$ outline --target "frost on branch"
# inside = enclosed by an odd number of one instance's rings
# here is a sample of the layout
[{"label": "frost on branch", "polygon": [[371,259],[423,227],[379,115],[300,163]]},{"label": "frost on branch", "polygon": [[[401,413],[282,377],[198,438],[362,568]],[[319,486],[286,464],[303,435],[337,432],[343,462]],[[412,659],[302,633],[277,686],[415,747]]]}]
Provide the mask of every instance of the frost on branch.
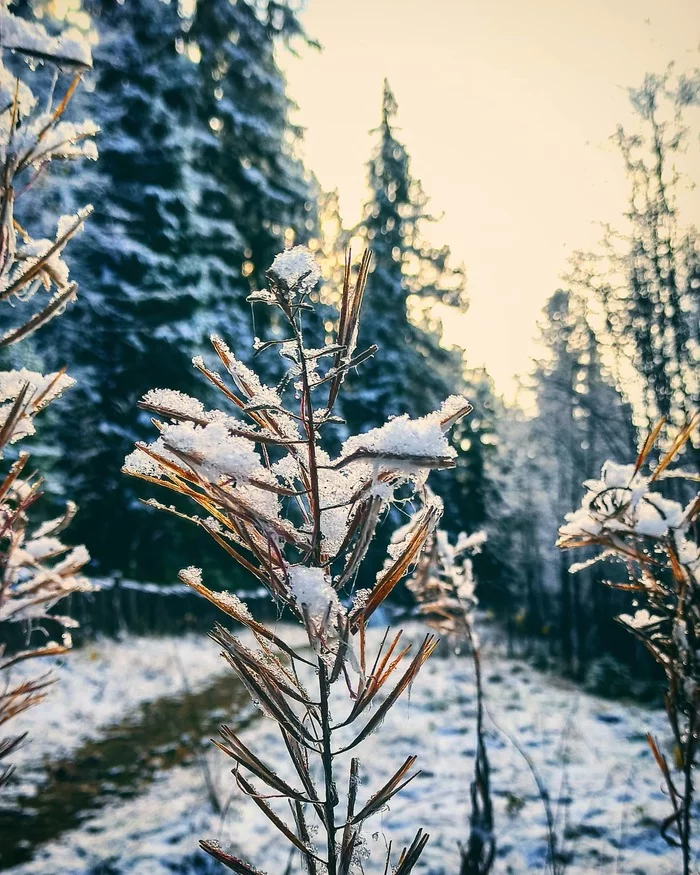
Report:
[{"label": "frost on branch", "polygon": [[25,198],[31,197],[33,179],[53,160],[97,159],[97,151],[94,140],[99,128],[91,120],[73,121],[63,118],[80,77],[77,72],[66,86],[57,80],[55,104],[39,108],[29,83],[31,72],[18,80],[7,67],[7,53],[13,51],[54,64],[60,67],[85,68],[91,65],[89,46],[82,40],[65,37],[49,38],[43,26],[15,17],[3,3],[0,7],[0,46],[4,50],[0,62],[0,161],[3,165],[2,189],[0,195],[0,301],[27,301],[42,289],[47,295],[47,300],[19,325],[8,330],[0,339],[0,347],[15,343],[37,330],[65,309],[76,298],[77,286],[70,281],[68,267],[63,258],[65,246],[81,229],[92,208],[87,206],[74,215],[57,217],[55,237],[36,239],[18,216]]},{"label": "frost on branch", "polygon": [[[294,827],[281,826],[284,809],[273,820],[316,872],[319,860],[330,871],[346,873],[361,844],[360,828],[375,807],[347,816],[340,848],[329,810],[323,814],[309,771],[311,759],[318,763],[326,781],[325,798],[330,801],[336,781],[330,750],[336,729],[363,721],[348,749],[360,744],[413,679],[437,642],[428,635],[410,661],[397,647],[398,637],[383,644],[375,660],[365,654],[365,624],[402,578],[419,565],[423,548],[433,540],[443,503],[425,489],[430,470],[453,467],[455,454],[446,437],[451,426],[471,409],[466,399],[456,395],[423,419],[396,417],[378,429],[348,438],[337,456],[330,451],[325,432],[339,420],[334,411],[347,372],[376,351],[375,346],[356,354],[357,328],[370,257],[364,257],[354,285],[349,260],[342,289],[337,337],[321,350],[304,346],[302,318],[312,309],[307,297],[320,278],[319,268],[307,249],[298,246],[279,255],[268,272],[269,289],[254,293],[250,299],[277,308],[283,337],[271,341],[255,340],[256,353],[277,348],[288,369],[278,388],[266,387],[255,372],[238,360],[222,337],[210,338],[219,363],[215,368],[197,356],[193,367],[221,393],[221,409],[208,409],[199,400],[162,387],[146,393],[139,406],[153,415],[158,435],[152,443],[138,445],[125,461],[124,472],[176,492],[199,507],[197,514],[151,501],[150,505],[192,521],[269,590],[278,610],[287,612],[303,626],[312,648],[303,655],[260,621],[233,594],[212,592],[204,584],[201,569],[190,567],[181,572],[180,579],[254,634],[262,649],[254,652],[220,626],[212,634],[224,655],[266,715],[278,722],[294,767],[312,803],[307,813],[297,803]],[[372,585],[351,596],[362,575],[362,563],[377,529],[393,502],[412,500],[419,509],[409,531],[391,547],[385,565]],[[251,779],[270,787],[274,797],[298,803],[303,796],[260,762],[227,727],[223,727],[221,749],[235,761],[237,781],[243,792],[258,799],[270,789],[256,788]],[[328,709],[329,690],[336,683],[347,692],[348,717],[332,726]],[[376,811],[400,786],[413,758],[377,796]],[[324,861],[310,843],[311,825],[328,834]],[[370,716],[369,706],[402,666],[403,674]],[[299,678],[308,666],[316,669],[310,680],[319,690],[310,697]],[[417,860],[427,838],[419,832],[409,858]],[[463,564],[461,596],[467,598],[467,566]],[[349,784],[356,787],[358,764],[354,759]],[[343,869],[328,860],[339,854],[346,862]],[[373,662],[382,669],[374,676],[366,671]],[[232,859],[205,846],[215,857]]]},{"label": "frost on branch", "polygon": [[350,437],[343,445],[339,464],[343,465],[352,460],[365,458],[374,460],[376,465],[389,469],[410,471],[414,465],[416,473],[434,468],[453,467],[456,451],[449,444],[446,435],[453,423],[471,411],[470,403],[462,396],[451,396],[439,410],[419,419],[411,419],[406,415],[393,418],[383,425],[364,434]]},{"label": "frost on branch", "polygon": [[[593,548],[593,557],[571,566],[572,573],[602,560],[618,560],[628,569],[626,582],[605,581],[608,585],[634,593],[636,612],[620,614],[617,620],[646,646],[665,673],[668,685],[666,705],[680,766],[685,775],[679,790],[655,741],[650,737],[650,745],[665,777],[674,812],[663,828],[675,830],[686,861],[690,854],[689,820],[693,789],[691,774],[696,761],[700,723],[700,552],[697,542],[697,522],[700,511],[700,495],[697,491],[697,475],[669,468],[700,422],[700,415],[695,415],[679,433],[666,453],[652,470],[645,470],[645,463],[664,422],[659,423],[646,442],[634,466],[605,462],[600,479],[584,482],[585,494],[580,508],[567,516],[558,541],[560,548]],[[670,483],[676,496],[682,494],[684,479],[687,502],[668,497]]]},{"label": "frost on branch", "polygon": [[[0,425],[5,443],[14,443],[24,437],[35,433],[33,418],[53,400],[61,395],[64,390],[75,385],[75,380],[62,372],[45,375],[23,369],[19,370],[0,372]],[[0,458],[2,458],[2,448],[0,444]]]},{"label": "frost on branch", "polygon": [[[71,238],[80,231],[91,208],[53,219],[57,231],[52,238],[34,238],[17,215],[32,189],[35,176],[53,159],[96,158],[96,150],[92,139],[98,128],[91,122],[76,123],[62,119],[79,79],[74,70],[91,66],[90,49],[83,40],[70,36],[50,37],[42,26],[13,16],[4,3],[0,6],[0,158],[3,168],[0,190],[0,300],[8,310],[27,312],[15,304],[28,301],[42,290],[48,299],[0,338],[0,347],[11,347],[61,313],[76,296],[76,284],[71,282],[63,251]],[[53,614],[52,609],[67,595],[92,588],[81,572],[90,558],[84,547],[65,546],[58,536],[73,518],[77,507],[69,501],[62,516],[39,524],[32,521],[31,512],[41,495],[42,479],[28,467],[29,453],[21,451],[0,480],[0,623],[23,623],[26,628],[26,649],[8,654],[5,644],[0,644],[0,671],[5,672],[19,661],[64,652],[71,648],[69,629],[77,625],[71,618]],[[8,446],[35,432],[34,417],[75,382],[61,370],[47,375],[22,369],[0,372],[0,460]],[[52,95],[61,92],[55,105],[39,109],[27,79],[37,74],[21,61],[10,62],[7,57],[14,52],[61,68],[72,68],[72,82],[61,85],[58,70]],[[3,680],[4,690],[0,700],[0,726],[16,714],[40,702],[50,681],[41,676],[13,686],[11,678]],[[19,745],[20,738],[0,739],[0,760],[6,757]],[[26,68],[27,76],[17,79],[7,67],[12,64]],[[0,767],[0,787],[10,779],[12,767]]]},{"label": "frost on branch", "polygon": [[279,281],[284,283],[287,289],[295,293],[299,290],[304,291],[314,288],[321,278],[320,267],[309,250],[303,246],[296,246],[277,255],[273,261],[269,273]]}]

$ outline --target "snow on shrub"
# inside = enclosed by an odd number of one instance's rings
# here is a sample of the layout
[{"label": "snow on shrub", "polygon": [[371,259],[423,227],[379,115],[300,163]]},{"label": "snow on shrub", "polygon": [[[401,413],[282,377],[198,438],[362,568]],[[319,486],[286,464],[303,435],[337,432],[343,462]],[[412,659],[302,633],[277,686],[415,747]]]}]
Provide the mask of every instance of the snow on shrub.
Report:
[{"label": "snow on shrub", "polygon": [[[453,467],[455,458],[445,433],[472,408],[463,397],[453,396],[437,411],[416,421],[402,415],[365,434],[348,437],[335,458],[323,447],[328,426],[339,421],[334,410],[347,372],[377,350],[374,346],[356,355],[357,328],[370,258],[365,254],[354,285],[348,260],[335,342],[316,350],[304,346],[302,316],[311,309],[308,299],[321,274],[309,250],[297,247],[278,255],[268,273],[268,289],[250,295],[250,300],[277,308],[285,338],[255,344],[256,352],[277,348],[289,368],[284,391],[264,385],[254,372],[240,362],[220,337],[211,338],[225,375],[208,367],[200,356],[193,361],[195,368],[220,391],[225,409],[207,410],[198,400],[169,389],[151,390],[139,405],[153,414],[159,438],[139,445],[125,460],[125,472],[191,499],[201,510],[195,516],[153,500],[148,503],[200,525],[228,554],[267,587],[279,610],[286,609],[306,630],[312,653],[301,652],[260,621],[234,595],[209,591],[198,568],[184,569],[181,579],[254,634],[260,648],[254,652],[220,625],[211,634],[263,713],[277,721],[289,759],[290,777],[285,778],[245,746],[229,727],[222,727],[219,747],[233,759],[237,783],[303,858],[308,871],[344,875],[359,868],[366,853],[362,825],[408,782],[415,756],[400,765],[393,778],[362,804],[358,799],[358,758],[350,759],[346,805],[338,811],[339,755],[353,751],[381,722],[385,713],[412,681],[438,642],[428,634],[410,660],[407,649],[397,650],[400,634],[384,641],[374,661],[366,653],[364,629],[370,617],[418,560],[442,513],[441,501],[425,489],[431,469]],[[422,507],[409,533],[392,550],[372,586],[353,593],[376,528],[394,501],[410,496]],[[411,872],[428,838],[421,830],[393,870],[400,875]],[[238,873],[258,871],[209,841],[204,849]],[[330,696],[339,697],[346,716],[331,719]],[[287,821],[288,810],[273,801],[278,798],[291,805],[292,821]],[[318,830],[323,839],[319,848],[313,838]],[[324,787],[316,787],[316,765]]]},{"label": "snow on shrub", "polygon": [[[654,428],[634,465],[621,465],[608,461],[603,466],[600,479],[584,482],[585,492],[581,507],[568,515],[558,534],[560,548],[594,547],[596,551],[592,558],[571,566],[572,573],[602,560],[618,559],[627,565],[627,582],[604,581],[609,585],[635,594],[635,613],[623,613],[616,619],[646,646],[666,674],[668,687],[665,702],[675,745],[675,760],[682,773],[682,783],[677,786],[667,762],[655,740],[649,736],[650,745],[663,774],[674,811],[663,825],[663,835],[670,843],[680,845],[684,861],[684,873],[690,872],[690,828],[693,793],[693,768],[696,763],[700,733],[700,550],[697,543],[697,522],[700,511],[700,494],[696,493],[685,503],[669,498],[659,490],[662,480],[677,487],[683,482],[697,490],[698,474],[669,467],[700,423],[700,415],[695,415],[678,435],[657,465],[645,473],[644,466],[664,421]],[[673,828],[678,838],[668,833]]]},{"label": "snow on shrub", "polygon": [[[98,129],[91,121],[75,123],[62,118],[80,79],[80,71],[91,64],[90,50],[84,40],[75,34],[52,38],[40,24],[15,17],[3,3],[0,7],[0,149],[2,176],[0,184],[0,300],[7,305],[29,301],[40,291],[47,293],[48,300],[0,337],[0,347],[11,347],[61,313],[76,296],[77,285],[69,280],[69,269],[62,256],[69,240],[80,231],[91,207],[55,220],[56,233],[52,239],[36,238],[18,222],[15,212],[20,198],[26,198],[38,173],[52,160],[98,157],[92,138]],[[40,524],[32,521],[30,510],[41,494],[42,479],[35,471],[28,474],[29,452],[20,451],[0,482],[0,623],[23,622],[28,628],[27,642],[39,621],[47,621],[65,631],[76,626],[75,620],[49,613],[58,602],[72,592],[91,588],[80,571],[90,559],[84,547],[66,547],[57,537],[74,517],[76,506],[70,501],[61,516]],[[7,447],[35,432],[34,417],[75,382],[62,371],[45,375],[23,369],[0,372],[0,460]],[[7,653],[5,644],[0,645],[0,671],[6,673],[0,700],[0,725],[40,701],[51,681],[45,676],[13,683],[8,670],[22,660],[68,651],[71,645],[70,632],[63,631],[60,640],[53,640],[41,623],[48,641],[41,646],[30,643],[21,652]],[[73,77],[57,103],[40,109],[28,83],[12,75],[5,63],[9,52],[25,56],[33,63],[49,63],[56,68],[56,89],[60,81],[59,70],[70,70]],[[9,756],[22,740],[22,736],[0,740],[0,760]],[[0,786],[5,784],[13,773],[11,767],[0,767]]]}]

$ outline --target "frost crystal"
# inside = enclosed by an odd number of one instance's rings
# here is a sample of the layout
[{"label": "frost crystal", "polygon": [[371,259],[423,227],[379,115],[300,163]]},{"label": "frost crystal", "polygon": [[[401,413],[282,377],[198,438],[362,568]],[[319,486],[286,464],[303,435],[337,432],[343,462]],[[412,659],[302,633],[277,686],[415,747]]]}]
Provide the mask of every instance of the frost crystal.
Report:
[{"label": "frost crystal", "polygon": [[288,572],[291,591],[298,605],[305,607],[310,618],[318,623],[329,613],[331,622],[341,609],[336,592],[331,585],[324,569],[320,568],[300,566],[290,567]]},{"label": "frost crystal", "polygon": [[301,282],[300,291],[310,291],[318,282],[321,276],[320,268],[309,249],[304,246],[296,246],[277,255],[273,261],[270,272],[283,282],[289,291],[297,291],[297,285]]},{"label": "frost crystal", "polygon": [[240,618],[244,618],[250,620],[254,619],[246,603],[242,601],[239,597],[232,593],[224,591],[217,593],[218,603],[228,608]]},{"label": "frost crystal", "polygon": [[33,388],[28,397],[39,401],[42,407],[59,396],[65,390],[75,385],[75,380],[65,374],[51,373],[46,375],[24,369],[0,372],[0,401],[15,400],[27,383]]},{"label": "frost crystal", "polygon": [[190,566],[180,571],[179,575],[187,584],[194,586],[202,586],[202,570],[194,566]]},{"label": "frost crystal", "polygon": [[656,624],[664,620],[662,616],[651,615],[649,611],[645,609],[641,609],[636,611],[634,615],[622,614],[618,617],[624,624],[634,629],[643,629]]},{"label": "frost crystal", "polygon": [[123,472],[138,476],[144,476],[158,478],[162,477],[163,472],[160,466],[148,455],[139,448],[129,453],[125,459],[123,467]]},{"label": "frost crystal", "polygon": [[164,389],[154,389],[147,392],[142,401],[149,406],[157,407],[181,416],[196,418],[203,418],[205,413],[204,406],[199,400],[176,390]]}]

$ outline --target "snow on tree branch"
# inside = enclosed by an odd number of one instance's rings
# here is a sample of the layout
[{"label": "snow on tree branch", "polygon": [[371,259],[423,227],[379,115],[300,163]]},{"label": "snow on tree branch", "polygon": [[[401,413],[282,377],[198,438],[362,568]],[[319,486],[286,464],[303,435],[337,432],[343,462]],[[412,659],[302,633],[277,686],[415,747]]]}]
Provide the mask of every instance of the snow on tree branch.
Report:
[{"label": "snow on tree branch", "polygon": [[91,50],[87,40],[76,30],[68,31],[58,37],[51,37],[41,24],[20,18],[12,14],[4,3],[0,8],[0,47],[18,52],[37,59],[51,62],[61,66],[83,68],[90,68],[92,64]]}]

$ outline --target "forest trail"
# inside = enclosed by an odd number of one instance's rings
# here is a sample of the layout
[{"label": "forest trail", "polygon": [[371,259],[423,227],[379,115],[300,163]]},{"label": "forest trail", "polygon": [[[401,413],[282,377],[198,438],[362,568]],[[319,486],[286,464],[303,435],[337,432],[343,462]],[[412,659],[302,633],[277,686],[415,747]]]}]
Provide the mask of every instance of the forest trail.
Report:
[{"label": "forest trail", "polygon": [[[24,839],[4,848],[2,869],[16,875],[99,873],[126,875],[209,872],[208,865],[196,848],[199,837],[219,837],[225,846],[240,836],[240,851],[269,873],[284,870],[289,853],[271,833],[267,821],[242,798],[230,773],[231,763],[207,741],[224,720],[242,728],[244,739],[273,763],[279,746],[275,726],[250,706],[246,693],[221,666],[211,641],[192,639],[128,639],[108,646],[127,657],[148,653],[126,676],[119,668],[108,669],[122,677],[103,677],[104,686],[117,696],[119,686],[148,689],[151,698],[140,702],[119,719],[100,724],[100,708],[90,717],[95,667],[86,649],[70,656],[67,683],[48,707],[73,727],[77,709],[88,736],[71,747],[70,735],[47,730],[23,762],[24,815],[3,811],[3,834],[23,833]],[[559,849],[571,875],[602,873],[609,875],[671,875],[676,857],[659,836],[657,826],[668,805],[643,735],[650,730],[663,742],[666,736],[663,712],[600,699],[517,661],[505,659],[494,645],[487,648],[485,667],[488,715],[488,742],[499,845],[496,873],[542,871],[546,845],[544,810],[530,771],[507,735],[528,752],[548,789],[557,819]],[[383,814],[379,830],[366,836],[369,852],[391,836],[397,848],[422,825],[432,836],[419,872],[443,875],[457,871],[457,842],[466,838],[467,801],[474,749],[474,701],[469,658],[445,654],[431,658],[408,696],[389,715],[380,734],[370,736],[360,753],[363,764],[371,764],[371,774],[363,769],[362,797],[372,792],[402,757],[416,751],[423,773]],[[193,676],[189,684],[172,687],[185,664]],[[40,729],[41,709],[33,711],[34,735]],[[210,800],[213,791],[224,813],[216,813]],[[420,626],[409,623],[409,636],[419,635]],[[97,775],[108,771],[109,783],[100,785]],[[82,688],[88,698],[79,704],[75,692]]]}]

